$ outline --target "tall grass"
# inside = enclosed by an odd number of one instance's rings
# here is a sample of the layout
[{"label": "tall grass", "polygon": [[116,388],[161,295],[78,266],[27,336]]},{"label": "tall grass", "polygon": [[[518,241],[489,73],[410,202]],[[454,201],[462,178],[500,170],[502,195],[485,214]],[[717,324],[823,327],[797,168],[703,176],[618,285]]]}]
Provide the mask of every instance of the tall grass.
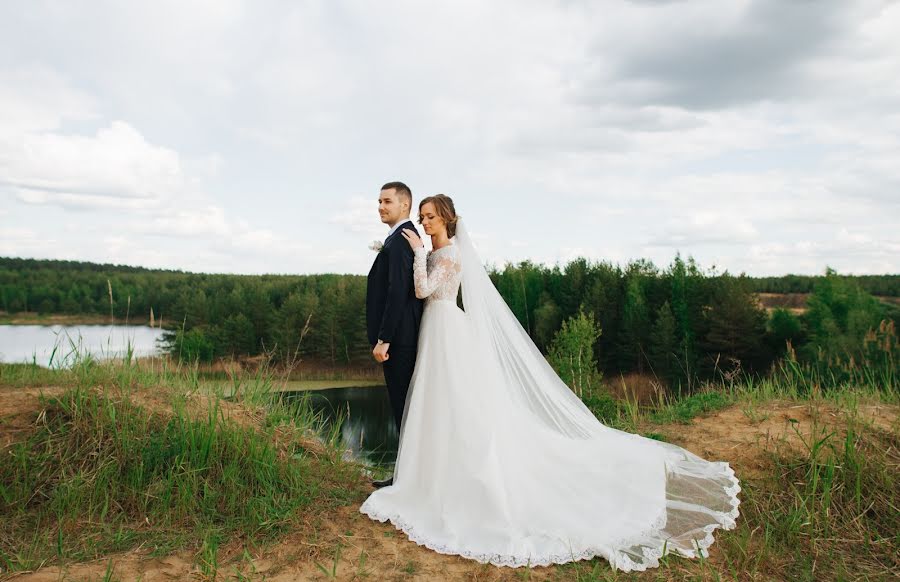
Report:
[{"label": "tall grass", "polygon": [[742,514],[737,530],[729,534],[721,546],[724,558],[732,570],[747,579],[818,580],[888,580],[900,569],[897,549],[900,545],[900,512],[897,507],[900,469],[900,438],[896,431],[885,431],[853,421],[851,414],[848,424],[839,428],[827,425],[816,417],[808,435],[796,429],[801,448],[781,442],[769,453],[772,469],[763,480],[745,480]]},{"label": "tall grass", "polygon": [[[114,361],[99,361],[74,343],[52,369],[34,364],[0,365],[0,385],[15,386],[43,384],[66,387],[59,395],[42,397],[31,435],[0,452],[0,566],[6,571],[32,569],[49,562],[81,561],[144,544],[163,554],[179,547],[200,545],[200,569],[216,570],[215,549],[234,535],[251,544],[263,543],[303,524],[310,514],[354,500],[362,484],[360,466],[342,460],[338,434],[333,432],[322,442],[314,440],[326,424],[304,398],[285,403],[271,397],[272,378],[264,370],[201,390],[196,366],[173,363],[167,360],[136,361],[129,353]],[[237,402],[254,413],[259,422],[241,423],[224,415],[224,408]],[[166,403],[162,408],[146,408],[146,398]]]},{"label": "tall grass", "polygon": [[[312,411],[308,399],[272,399],[271,393],[284,379],[265,365],[208,383],[200,366],[163,359],[137,360],[127,354],[107,362],[77,349],[77,341],[61,347],[50,369],[31,364],[0,365],[0,386],[51,385],[69,388],[43,401],[30,437],[0,452],[0,564],[5,571],[20,571],[48,563],[90,559],[143,544],[161,555],[183,547],[195,548],[198,570],[212,578],[221,567],[221,548],[234,538],[256,545],[276,538],[289,529],[302,528],[322,511],[358,500],[361,468],[342,459],[336,421],[328,443],[311,447],[309,437],[323,428],[323,418]],[[769,466],[761,477],[742,478],[741,516],[735,530],[718,534],[714,562],[667,558],[653,579],[841,580],[888,579],[898,569],[900,442],[896,425],[887,431],[864,423],[859,410],[865,401],[899,404],[896,391],[885,389],[884,376],[860,371],[853,381],[827,385],[802,369],[793,376],[747,377],[710,385],[684,399],[661,397],[650,406],[639,406],[635,398],[616,400],[600,394],[589,404],[603,421],[630,430],[646,424],[680,423],[736,403],[753,419],[772,399],[789,399],[809,405],[814,412],[821,403],[832,403],[844,413],[836,419],[815,412],[812,430],[796,431],[795,447],[786,440],[764,454]],[[563,580],[639,580],[641,575],[611,572],[604,559],[560,567],[554,575]],[[258,422],[241,424],[225,414],[236,403],[258,415]],[[168,415],[142,405],[140,396],[164,397],[172,408]]]},{"label": "tall grass", "polygon": [[827,355],[820,348],[813,360],[805,362],[798,360],[796,352],[788,341],[786,357],[777,363],[773,370],[773,375],[779,382],[790,386],[799,393],[807,394],[819,390],[839,389],[844,386],[863,386],[876,387],[895,396],[900,392],[900,376],[897,369],[900,358],[900,346],[893,321],[889,320],[882,320],[878,327],[869,329],[863,338],[859,347],[854,353]]}]

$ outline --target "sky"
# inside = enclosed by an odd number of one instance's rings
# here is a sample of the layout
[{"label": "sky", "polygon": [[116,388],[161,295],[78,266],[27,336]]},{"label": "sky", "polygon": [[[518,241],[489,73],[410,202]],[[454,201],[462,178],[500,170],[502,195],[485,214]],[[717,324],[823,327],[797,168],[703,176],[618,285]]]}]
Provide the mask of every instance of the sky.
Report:
[{"label": "sky", "polygon": [[214,273],[367,273],[373,259],[369,243],[388,234],[376,211],[380,185],[393,179],[409,183],[416,201],[436,192],[450,195],[487,264],[527,261],[560,266],[577,257],[620,264],[643,258],[665,269],[677,253],[694,258],[702,268],[747,275],[822,274],[827,265],[845,274],[900,274],[900,3],[874,0],[587,0],[317,1],[225,0],[132,2],[32,0],[0,3],[0,256],[78,260]]}]

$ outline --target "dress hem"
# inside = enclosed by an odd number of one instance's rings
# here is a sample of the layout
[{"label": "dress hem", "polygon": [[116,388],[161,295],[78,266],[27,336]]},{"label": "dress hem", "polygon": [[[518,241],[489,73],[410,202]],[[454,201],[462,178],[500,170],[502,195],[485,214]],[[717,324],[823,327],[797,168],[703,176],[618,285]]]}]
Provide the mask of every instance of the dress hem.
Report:
[{"label": "dress hem", "polygon": [[615,557],[611,557],[608,549],[591,547],[575,552],[552,554],[537,557],[512,554],[488,554],[433,542],[417,531],[416,527],[396,514],[384,513],[372,507],[375,503],[369,498],[360,507],[358,511],[381,523],[389,521],[396,529],[405,533],[410,541],[444,555],[458,555],[481,563],[514,568],[528,566],[549,566],[601,557],[609,561],[613,569],[625,572],[642,571],[659,566],[659,558],[674,553],[689,558],[696,558],[698,551],[702,557],[708,556],[708,549],[715,541],[714,533],[716,529],[730,530],[735,528],[739,510],[740,499],[736,495],[742,490],[730,464],[725,463],[725,473],[732,485],[723,489],[729,496],[730,510],[717,516],[722,522],[706,525],[702,529],[706,534],[702,540],[695,540],[697,550],[669,549],[660,535],[660,520],[643,533],[629,539],[637,541],[620,540],[610,545],[614,547],[633,547],[640,543],[646,543],[647,538],[660,540],[662,548],[658,549],[642,546],[640,550],[647,562],[636,562],[619,550],[615,552]]}]

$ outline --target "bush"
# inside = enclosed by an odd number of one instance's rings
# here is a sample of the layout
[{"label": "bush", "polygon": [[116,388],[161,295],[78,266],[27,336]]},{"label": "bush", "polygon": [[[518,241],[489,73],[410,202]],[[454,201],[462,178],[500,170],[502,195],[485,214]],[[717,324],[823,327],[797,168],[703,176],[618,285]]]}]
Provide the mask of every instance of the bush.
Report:
[{"label": "bush", "polygon": [[564,321],[561,328],[554,337],[551,343],[548,360],[560,377],[578,396],[583,398],[592,394],[599,385],[603,375],[598,371],[594,353],[594,345],[602,333],[600,326],[596,322],[592,313],[586,314],[581,310],[578,315]]},{"label": "bush", "polygon": [[192,361],[211,362],[214,358],[216,354],[215,345],[214,341],[206,334],[202,328],[195,328],[188,331],[183,331],[179,330],[176,334],[174,344],[174,352],[181,361]]},{"label": "bush", "polygon": [[610,425],[616,422],[619,417],[619,410],[620,406],[617,400],[607,393],[596,391],[591,393],[583,398],[584,403],[603,424]]}]

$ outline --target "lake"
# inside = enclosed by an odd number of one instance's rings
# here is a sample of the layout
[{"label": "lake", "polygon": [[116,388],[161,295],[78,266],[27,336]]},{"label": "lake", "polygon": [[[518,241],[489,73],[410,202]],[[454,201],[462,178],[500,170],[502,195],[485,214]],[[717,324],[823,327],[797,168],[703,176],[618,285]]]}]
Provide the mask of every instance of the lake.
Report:
[{"label": "lake", "polygon": [[395,464],[399,440],[399,434],[395,425],[386,386],[367,387],[332,388],[306,392],[302,391],[282,392],[282,398],[288,399],[297,398],[308,392],[313,410],[322,413],[329,429],[333,428],[338,411],[343,411],[343,421],[339,429],[343,446],[357,459],[389,469]]},{"label": "lake", "polygon": [[0,361],[8,363],[30,362],[34,360],[41,366],[49,366],[53,356],[53,365],[65,364],[62,360],[72,349],[73,344],[99,358],[119,357],[123,355],[130,340],[135,356],[139,357],[156,355],[160,353],[157,340],[161,338],[164,330],[147,326],[99,325],[0,325]]}]

